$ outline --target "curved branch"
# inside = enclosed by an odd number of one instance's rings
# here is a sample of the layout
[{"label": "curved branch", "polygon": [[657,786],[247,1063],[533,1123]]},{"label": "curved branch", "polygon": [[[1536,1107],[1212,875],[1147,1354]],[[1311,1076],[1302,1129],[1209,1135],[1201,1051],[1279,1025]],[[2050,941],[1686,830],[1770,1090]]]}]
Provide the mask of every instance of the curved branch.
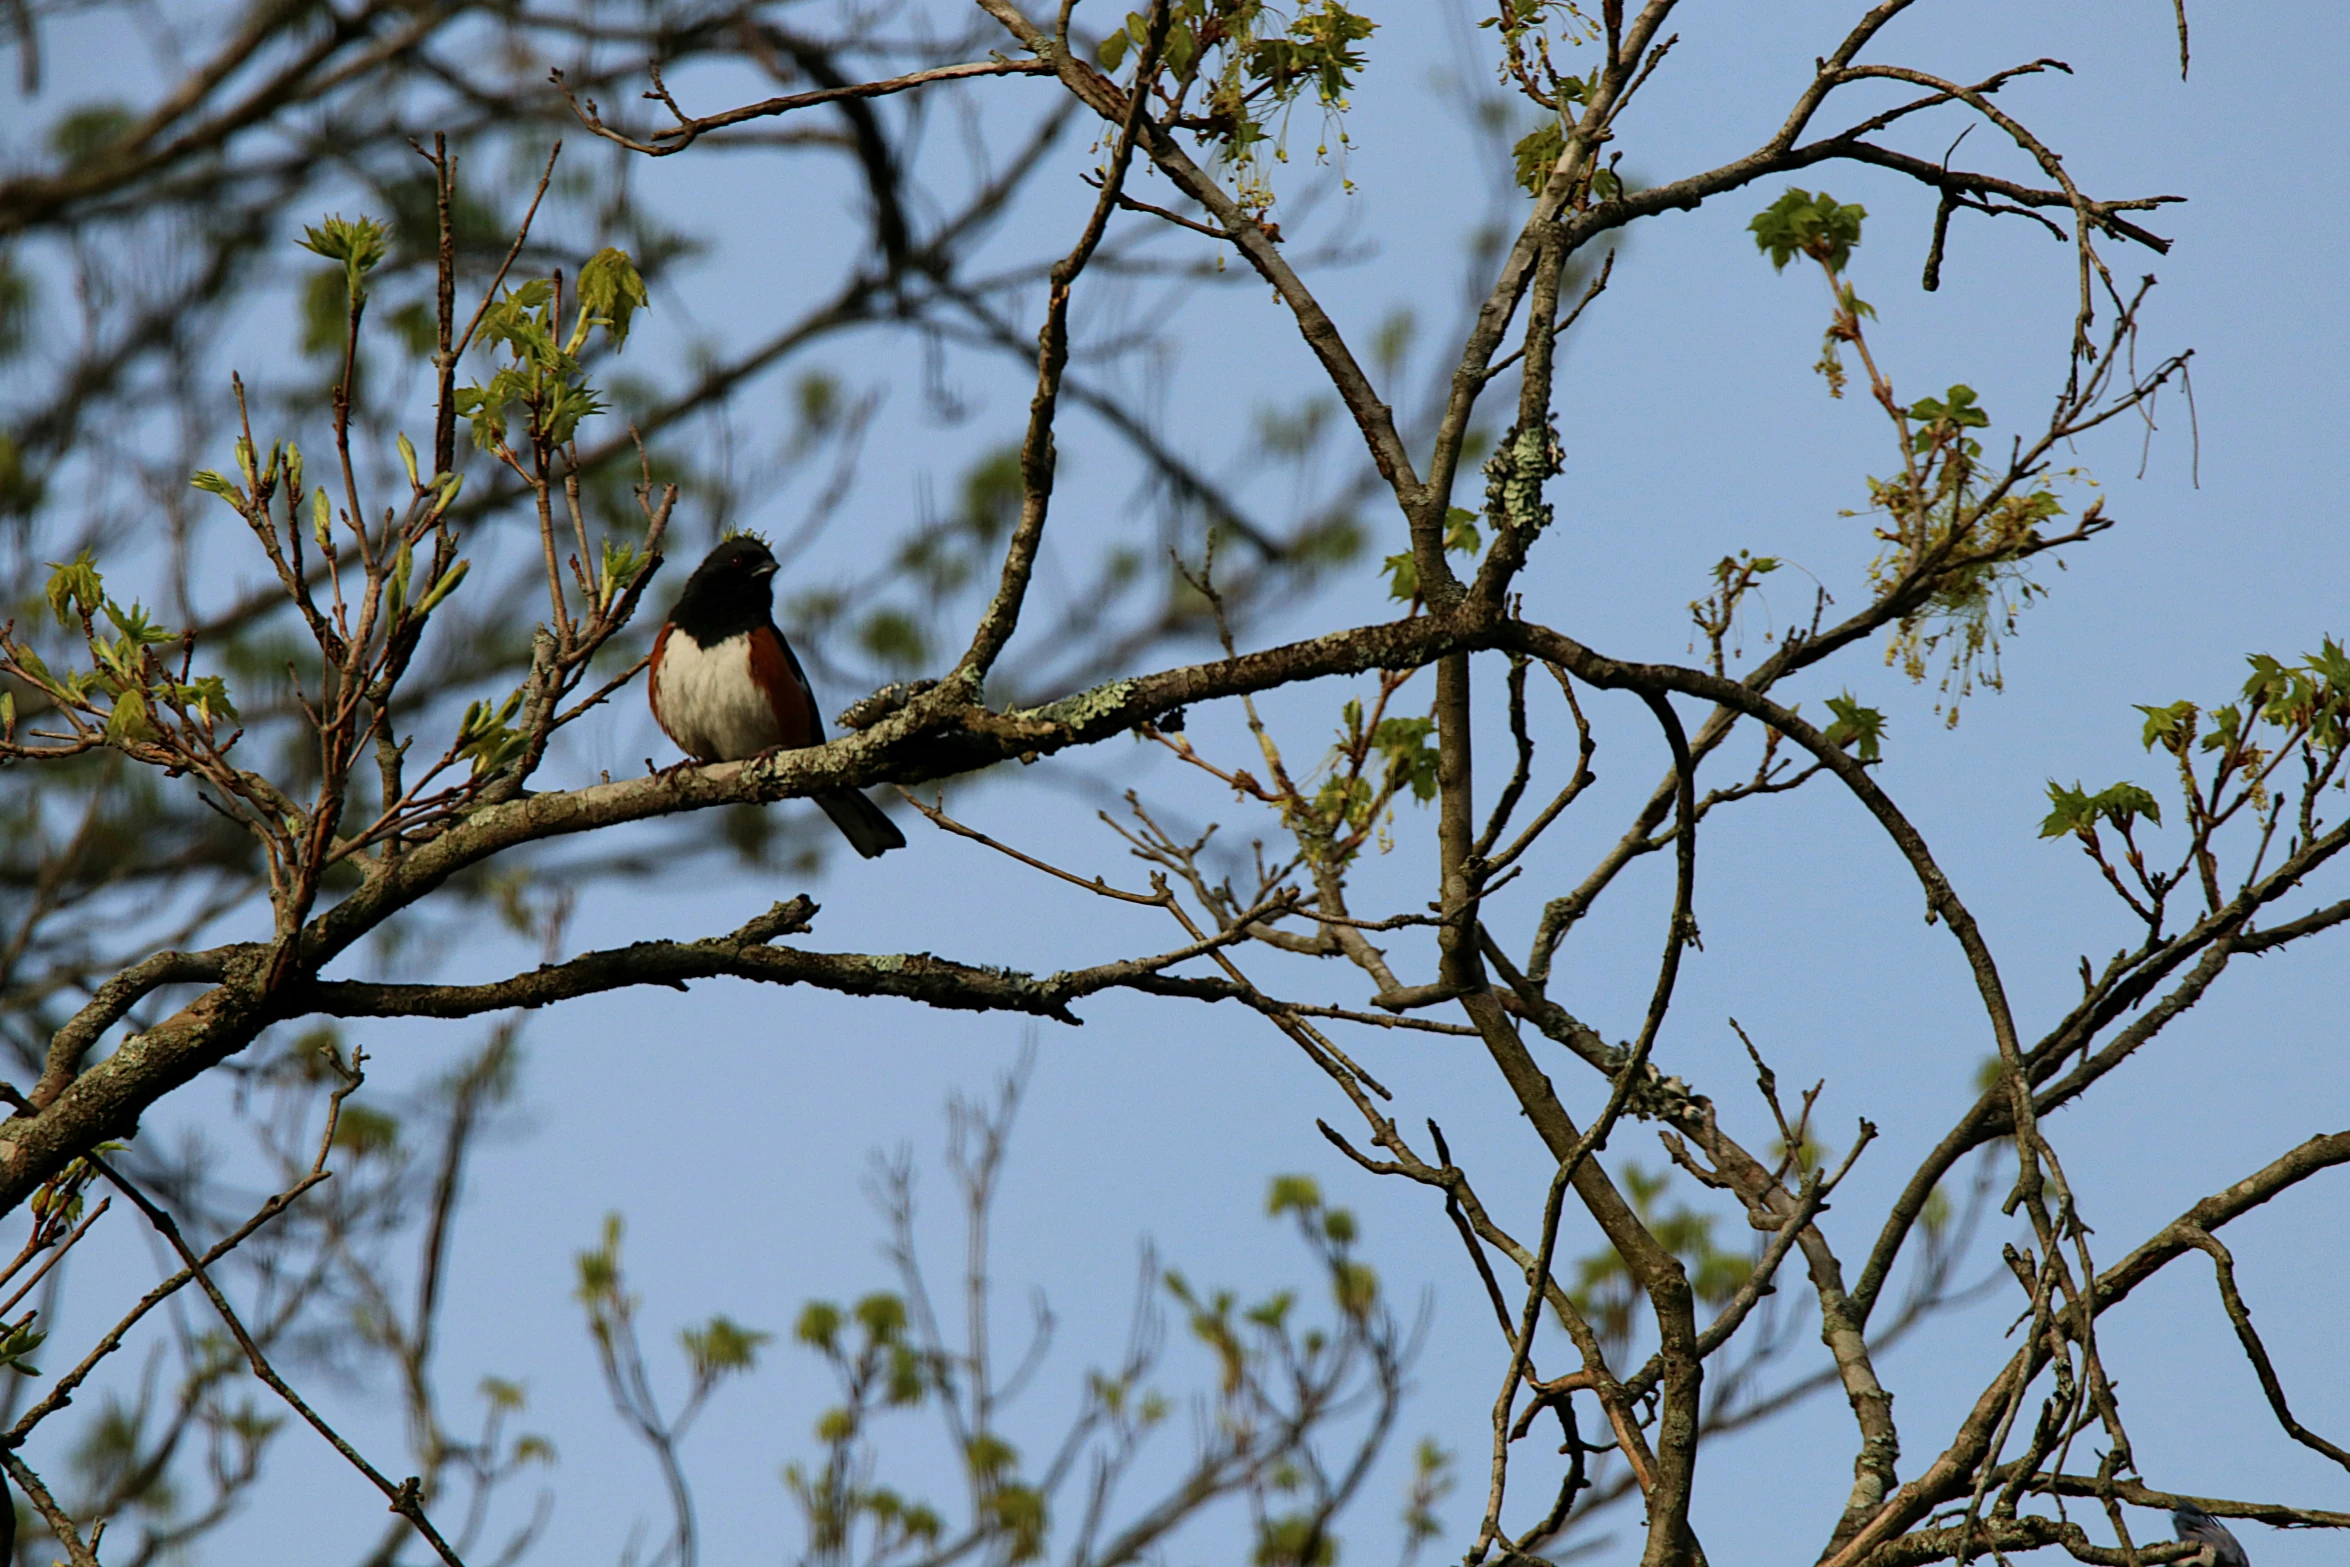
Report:
[{"label": "curved branch", "polygon": [[2267,1352],[2250,1319],[2250,1311],[2237,1286],[2233,1255],[2217,1237],[2199,1229],[2182,1226],[2182,1234],[2188,1243],[2211,1257],[2223,1306],[2252,1365],[2280,1427],[2296,1441],[2350,1470],[2350,1452],[2307,1429],[2292,1415],[2284,1388]]},{"label": "curved branch", "polygon": [[29,1097],[36,1108],[48,1106],[73,1078],[84,1056],[100,1037],[142,999],[167,984],[217,981],[225,974],[225,961],[219,952],[186,953],[165,950],[128,967],[102,984],[87,1004],[53,1034],[42,1077]]}]

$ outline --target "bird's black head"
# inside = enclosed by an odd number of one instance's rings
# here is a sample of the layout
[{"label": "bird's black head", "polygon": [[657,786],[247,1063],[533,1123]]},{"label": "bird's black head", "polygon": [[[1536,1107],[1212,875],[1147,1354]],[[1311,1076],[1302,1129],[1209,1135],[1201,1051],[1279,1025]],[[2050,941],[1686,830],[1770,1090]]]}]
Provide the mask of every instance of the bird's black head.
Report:
[{"label": "bird's black head", "polygon": [[691,573],[669,617],[671,622],[706,646],[770,623],[772,582],[779,565],[764,542],[747,533],[722,540]]}]

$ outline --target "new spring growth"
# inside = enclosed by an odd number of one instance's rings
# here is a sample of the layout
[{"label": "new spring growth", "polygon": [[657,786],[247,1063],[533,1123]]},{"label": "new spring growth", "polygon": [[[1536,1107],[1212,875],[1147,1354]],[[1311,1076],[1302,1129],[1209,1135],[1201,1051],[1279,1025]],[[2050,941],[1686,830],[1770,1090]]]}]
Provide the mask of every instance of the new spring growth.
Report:
[{"label": "new spring growth", "polygon": [[328,216],[319,227],[306,226],[301,247],[344,266],[348,301],[354,310],[365,300],[364,278],[388,254],[389,226],[370,218],[347,220],[338,215]]},{"label": "new spring growth", "polygon": [[470,559],[461,559],[455,566],[432,586],[417,607],[417,613],[420,617],[429,614],[459,586],[469,570]]}]

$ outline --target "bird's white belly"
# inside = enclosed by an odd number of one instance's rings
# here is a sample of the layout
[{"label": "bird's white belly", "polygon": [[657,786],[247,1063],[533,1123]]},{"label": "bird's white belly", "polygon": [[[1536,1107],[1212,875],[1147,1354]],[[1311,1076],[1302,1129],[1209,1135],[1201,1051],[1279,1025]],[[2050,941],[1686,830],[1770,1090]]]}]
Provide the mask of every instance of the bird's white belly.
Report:
[{"label": "bird's white belly", "polygon": [[674,741],[702,761],[736,760],[753,756],[778,745],[782,737],[773,709],[751,678],[748,634],[731,637],[705,650],[685,632],[673,628],[666,639],[657,672],[660,716]]}]

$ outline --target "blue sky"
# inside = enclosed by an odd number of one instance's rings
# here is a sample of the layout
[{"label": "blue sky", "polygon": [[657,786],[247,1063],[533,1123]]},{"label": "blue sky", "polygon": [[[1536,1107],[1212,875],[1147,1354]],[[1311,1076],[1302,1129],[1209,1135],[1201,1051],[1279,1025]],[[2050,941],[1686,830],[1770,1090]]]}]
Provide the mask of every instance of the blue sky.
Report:
[{"label": "blue sky", "polygon": [[[1076,1030],[728,984],[575,1003],[529,1025],[526,1126],[484,1151],[466,1204],[443,1367],[453,1396],[485,1371],[522,1380],[562,1455],[545,1560],[606,1560],[636,1520],[663,1521],[654,1472],[606,1411],[571,1291],[570,1257],[620,1210],[659,1372],[682,1384],[668,1329],[718,1311],[780,1332],[808,1296],[849,1296],[887,1283],[861,1193],[869,1152],[910,1145],[931,1169],[929,1217],[943,1245],[951,1199],[934,1157],[947,1093],[984,1090],[1033,1034],[1038,1064],[1006,1179],[997,1266],[1008,1331],[1032,1285],[1050,1293],[1064,1330],[1019,1430],[1037,1447],[1122,1332],[1140,1238],[1196,1277],[1259,1287],[1304,1276],[1293,1244],[1262,1216],[1267,1177],[1303,1169],[1365,1218],[1367,1249],[1398,1301],[1433,1300],[1433,1327],[1395,1450],[1427,1431],[1463,1455],[1447,1540],[1470,1527],[1500,1350],[1448,1225],[1422,1192],[1377,1185],[1333,1155],[1312,1125],[1346,1108],[1269,1026],[1241,1012],[1104,997]],[[2194,74],[2181,84],[2167,7],[2131,4],[1919,6],[1870,55],[1964,77],[2044,54],[2070,62],[2004,95],[2095,192],[2189,196],[2149,224],[2178,241],[2168,257],[2109,247],[2118,275],[2156,274],[2143,355],[2193,347],[2195,412],[2166,400],[2153,438],[2117,426],[2080,446],[2120,528],[2068,557],[2006,651],[2007,692],[1971,698],[1956,729],[1868,649],[1788,692],[1812,709],[1845,687],[1890,715],[1885,783],[1925,832],[1995,944],[2027,1035],[2076,994],[2075,963],[2130,936],[2076,852],[2035,838],[2046,779],[2158,783],[2130,705],[2231,694],[2248,651],[2294,654],[2345,630],[2340,392],[2348,22],[2333,6],[2198,9]],[[1831,401],[1810,369],[1826,308],[1815,279],[1771,272],[1743,230],[1778,182],[1642,226],[1562,359],[1559,523],[1526,581],[1527,614],[1622,656],[1685,657],[1686,611],[1713,560],[1740,547],[1787,557],[1852,605],[1871,549],[1851,508],[1889,456],[1864,398]],[[1819,788],[1724,814],[1703,838],[1697,953],[1658,1058],[1716,1099],[1751,1146],[1765,1142],[1732,1014],[1790,1084],[1825,1079],[1820,1124],[1839,1150],[1862,1115],[1884,1128],[1827,1224],[1851,1265],[1874,1210],[1965,1101],[1989,1043],[1957,952],[1851,801]],[[2195,1199],[2341,1120],[2350,1099],[2334,946],[2251,964],[2054,1132],[2106,1262]],[[1880,312],[1871,340],[1904,397],[1972,384],[2003,430],[2028,427],[2054,385],[2071,304],[2069,253],[2024,223],[1961,217],[1937,295],[1915,286],[1932,203],[1890,177],[1832,167],[1808,179],[1871,211],[1851,276]],[[1445,356],[1461,238],[1487,187],[1431,82],[1457,59],[1431,8],[1386,6],[1350,121],[1352,194],[1321,205],[1290,242],[1350,232],[1369,253],[1314,277],[1341,327],[1360,334],[1399,303],[1418,309],[1424,355]],[[2151,1483],[2342,1508],[2350,1486],[2270,1422],[2199,1262],[2181,1263],[2100,1328]],[[909,851],[815,885],[821,945],[1053,968],[1174,945],[1170,931],[913,824]],[[722,240],[657,295],[640,343],[739,332],[793,307],[794,258],[855,242],[847,192],[787,162],[683,156],[638,173],[654,199]],[[1626,170],[1653,180],[1726,161],[1768,133],[1849,6],[1686,7],[1680,44],[1621,133]],[[2230,1230],[2246,1290],[2307,1425],[2340,1439],[2350,1420],[2334,1329],[2350,1257],[2335,1187],[2318,1181]],[[1852,1422],[1833,1397],[1705,1455],[1696,1522],[1717,1561],[1790,1560],[1817,1547],[1849,1482]],[[722,1394],[689,1446],[710,1562],[774,1560],[798,1535],[776,1468],[805,1453],[823,1389],[798,1351]],[[1313,390],[1312,360],[1267,291],[1249,281],[1193,295],[1178,359],[1152,394],[1183,447],[1212,456],[1245,439],[1249,410]],[[1267,826],[1122,746],[949,792],[958,815],[1081,870],[1141,879],[1068,776],[1086,767],[1244,837]],[[956,360],[975,417],[948,429],[925,420],[912,358],[863,339],[818,356],[854,378],[897,383],[853,507],[893,518],[1019,426],[1027,388],[1002,366]],[[1417,1118],[1437,1114],[1488,1197],[1525,1227],[1547,1172],[1495,1080],[1454,1042],[1387,1034],[1350,1042]],[[1513,934],[1607,842],[1662,768],[1651,727],[1630,701],[1596,698],[1601,782],[1493,917]],[[280,1488],[221,1537],[219,1558],[330,1560],[377,1527],[370,1497],[294,1432],[283,1441]],[[2007,1350],[2005,1293],[1886,1355],[1912,1475]],[[1612,1037],[1635,1028],[1664,906],[1659,864],[1562,953],[1558,991]],[[578,945],[723,931],[801,884],[738,876],[590,897],[574,929]],[[1114,527],[1124,481],[1108,438],[1080,414],[1065,425],[1057,528]],[[1409,909],[1425,898],[1425,821],[1404,812],[1396,854],[1366,870],[1358,908]],[[398,1028],[368,1039],[387,1082],[445,1067],[479,1030]],[[621,705],[570,761],[582,778],[659,750],[649,719]],[[1278,626],[1299,635],[1381,611],[1368,569]],[[1315,689],[1267,705],[1300,756],[1317,754],[1340,695]],[[1392,1549],[1396,1463],[1346,1530],[1363,1561]],[[2338,1560],[2338,1541],[2241,1529],[2260,1567]],[[378,1388],[325,1394],[387,1454],[397,1425]],[[530,960],[486,945],[450,966],[484,978]],[[835,530],[811,574],[854,569],[855,528]],[[1194,737],[1236,755],[1232,714],[1199,713]],[[1775,578],[1771,616],[1808,614],[1809,585]],[[1054,178],[1074,216],[1086,157],[1069,147]],[[1175,1557],[1230,1560],[1238,1536],[1214,1530]],[[1663,1162],[1645,1130],[1627,1130],[1610,1159]],[[83,1274],[84,1300],[101,1274],[148,1266],[133,1244]],[[1961,157],[2018,167],[1978,129]],[[1373,514],[1376,554],[1399,548],[1400,523]],[[1599,1093],[1561,1073],[1582,1114]],[[741,84],[694,81],[712,105]],[[1628,1533],[1596,1561],[1636,1559]],[[1044,83],[991,87],[1041,102]]]}]

